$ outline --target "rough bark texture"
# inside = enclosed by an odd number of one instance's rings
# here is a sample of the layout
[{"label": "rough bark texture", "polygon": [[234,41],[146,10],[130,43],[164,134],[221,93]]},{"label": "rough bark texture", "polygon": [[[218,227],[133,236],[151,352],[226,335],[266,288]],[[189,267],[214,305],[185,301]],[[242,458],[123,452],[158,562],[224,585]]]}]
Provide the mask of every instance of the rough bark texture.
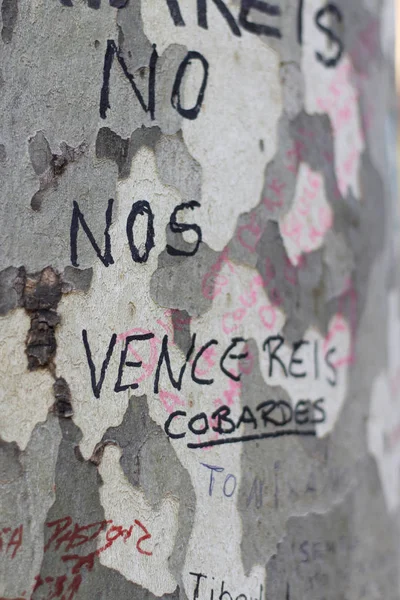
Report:
[{"label": "rough bark texture", "polygon": [[390,0],[271,0],[1,0],[0,155],[2,214],[0,225],[1,470],[0,599],[59,599],[283,600],[394,599],[399,597],[400,367],[399,223],[394,174],[393,6]]}]

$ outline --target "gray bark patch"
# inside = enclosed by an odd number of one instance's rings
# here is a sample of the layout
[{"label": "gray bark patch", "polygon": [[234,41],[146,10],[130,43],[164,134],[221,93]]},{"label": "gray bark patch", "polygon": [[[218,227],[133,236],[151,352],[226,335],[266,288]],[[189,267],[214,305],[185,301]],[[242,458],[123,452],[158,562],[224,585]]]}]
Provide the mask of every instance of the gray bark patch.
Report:
[{"label": "gray bark patch", "polygon": [[[277,554],[268,562],[266,598],[294,599],[301,598],[335,600],[343,597],[393,598],[396,587],[396,569],[392,558],[395,554],[396,536],[391,531],[378,481],[375,465],[367,460],[359,469],[358,492],[349,494],[346,499],[328,511],[320,514],[310,513],[300,517],[292,517],[288,520],[284,539],[277,545]],[[370,540],[380,540],[378,545],[373,544]]]},{"label": "gray bark patch", "polygon": [[62,289],[63,293],[68,293],[74,291],[80,291],[85,293],[89,291],[93,275],[93,268],[83,269],[79,269],[71,266],[67,266],[64,271],[62,275]]},{"label": "gray bark patch", "polygon": [[7,157],[6,149],[4,144],[0,144],[0,162],[3,163],[6,161]]},{"label": "gray bark patch", "polygon": [[3,0],[1,10],[3,25],[1,34],[3,42],[10,43],[12,39],[18,16],[18,0]]},{"label": "gray bark patch", "polygon": [[0,315],[3,316],[18,305],[19,299],[19,295],[15,286],[16,281],[19,273],[18,269],[14,267],[9,267],[0,272]]},{"label": "gray bark patch", "polygon": [[68,145],[64,141],[60,145],[61,153],[52,153],[50,146],[43,132],[39,131],[29,141],[29,153],[32,165],[36,174],[39,176],[40,186],[39,190],[33,196],[31,202],[32,209],[36,211],[40,210],[45,193],[50,188],[56,188],[58,184],[58,178],[63,175],[69,163],[71,163],[79,159],[87,149],[87,145],[84,141],[78,147],[74,148]]}]

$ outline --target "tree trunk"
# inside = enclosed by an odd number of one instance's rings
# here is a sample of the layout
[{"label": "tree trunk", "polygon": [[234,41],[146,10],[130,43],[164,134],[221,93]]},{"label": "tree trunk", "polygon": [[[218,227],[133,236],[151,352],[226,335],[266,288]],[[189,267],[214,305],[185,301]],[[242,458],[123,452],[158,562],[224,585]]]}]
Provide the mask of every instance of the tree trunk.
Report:
[{"label": "tree trunk", "polygon": [[393,9],[391,0],[189,0],[1,0],[1,96],[0,165],[2,197],[0,298],[1,346],[1,476],[0,599],[170,600],[385,600],[399,598],[398,570],[400,446],[400,341],[399,220],[396,196],[396,102],[394,86]]}]

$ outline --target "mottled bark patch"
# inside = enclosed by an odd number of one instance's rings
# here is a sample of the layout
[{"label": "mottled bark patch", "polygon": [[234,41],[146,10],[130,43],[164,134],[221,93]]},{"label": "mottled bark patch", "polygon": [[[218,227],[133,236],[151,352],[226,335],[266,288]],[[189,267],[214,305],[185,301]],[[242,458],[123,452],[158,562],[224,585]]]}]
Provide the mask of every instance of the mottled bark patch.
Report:
[{"label": "mottled bark patch", "polygon": [[105,158],[113,161],[117,164],[120,178],[127,178],[130,173],[132,160],[138,150],[143,146],[155,149],[157,143],[161,137],[161,131],[159,127],[143,127],[134,131],[130,138],[123,138],[108,127],[104,127],[99,130],[96,140],[96,158]]},{"label": "mottled bark patch", "polygon": [[128,155],[129,147],[129,139],[124,139],[108,127],[103,127],[98,132],[96,140],[96,156],[99,158],[107,158],[115,161],[118,166],[120,177],[123,174]]},{"label": "mottled bark patch", "polygon": [[64,270],[62,277],[63,282],[62,287],[62,293],[69,293],[73,291],[80,291],[86,293],[88,292],[90,288],[93,275],[93,268],[84,269],[80,269],[69,266],[67,266]]},{"label": "mottled bark patch", "polygon": [[40,210],[44,194],[48,189],[57,187],[58,183],[58,178],[62,176],[69,163],[73,162],[80,158],[88,148],[85,142],[80,144],[75,149],[64,142],[60,144],[61,153],[53,153],[47,140],[42,131],[38,131],[33,137],[29,139],[29,153],[31,162],[35,173],[39,176],[40,186],[39,190],[35,193],[31,200],[31,206],[33,210],[38,211]]}]

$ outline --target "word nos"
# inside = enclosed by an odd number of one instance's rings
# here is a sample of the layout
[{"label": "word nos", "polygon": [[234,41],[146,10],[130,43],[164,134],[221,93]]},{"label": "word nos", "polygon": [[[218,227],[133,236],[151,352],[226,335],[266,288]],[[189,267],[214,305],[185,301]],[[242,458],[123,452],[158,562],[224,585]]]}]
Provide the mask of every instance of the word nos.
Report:
[{"label": "word nos", "polygon": [[[252,597],[252,596],[241,593],[235,597],[225,588],[225,581],[222,581],[219,595],[217,600],[262,600],[263,594],[263,586],[264,585],[260,584],[259,596]],[[195,577],[195,583],[193,593],[193,600],[198,600],[200,597],[200,589],[203,578],[207,580],[208,576],[199,572],[189,572],[189,574]],[[215,589],[211,588],[210,596],[210,600],[214,600],[214,590]],[[216,578],[212,577],[213,581]],[[203,593],[201,600],[204,596]]]},{"label": "word nos", "polygon": [[15,528],[5,527],[0,530],[0,553],[4,553],[14,559],[18,551],[21,547],[23,542],[23,526],[22,524]]},{"label": "word nos", "polygon": [[[278,353],[286,341],[281,335],[268,336],[262,344],[263,351],[267,353],[269,378],[273,377],[277,370],[286,378],[305,378],[310,376],[317,380],[321,377],[321,362],[330,374],[325,374],[325,381],[334,388],[338,384],[338,365],[332,361],[336,350],[335,346],[325,343],[323,349],[318,341],[301,340],[291,343],[292,350],[287,358]],[[155,335],[152,331],[123,336],[112,335],[98,376],[98,370],[94,363],[89,341],[87,330],[83,329],[81,334],[89,369],[93,394],[96,398],[100,398],[102,388],[110,361],[115,349],[118,338],[123,337],[123,347],[120,354],[118,373],[113,392],[119,393],[129,389],[137,389],[139,385],[138,381],[123,383],[125,366],[131,369],[141,369],[143,365],[143,360],[138,359],[137,347],[143,352],[143,344],[152,344],[155,339]],[[217,339],[209,340],[196,350],[196,335],[194,332],[184,363],[180,367],[177,377],[173,373],[169,351],[169,334],[164,334],[155,371],[153,389],[155,394],[159,394],[159,383],[161,375],[161,370],[164,363],[169,380],[173,388],[181,390],[187,365],[191,363],[190,375],[193,382],[199,385],[210,385],[214,384],[214,378],[210,377],[206,379],[199,374],[202,358],[211,347],[220,345]],[[236,382],[241,380],[240,362],[248,357],[249,353],[246,349],[248,340],[242,337],[234,337],[216,362],[221,372],[227,377]],[[307,367],[301,353],[301,349],[311,344],[313,345],[313,365]],[[128,352],[132,353],[137,359],[133,362],[128,360]],[[137,377],[143,374],[139,372]]]},{"label": "word nos", "polygon": [[[152,556],[152,551],[142,545],[151,539],[151,535],[143,524],[137,519],[127,528],[114,524],[112,520],[106,520],[80,525],[72,520],[70,515],[45,524],[53,532],[44,547],[44,552],[63,550],[60,557],[61,563],[73,564],[71,571],[68,568],[68,573],[50,575],[43,578],[40,574],[35,576],[35,582],[30,596],[30,600],[36,597],[35,593],[40,587],[42,596],[45,590],[49,593],[46,598],[50,599],[59,598],[63,600],[73,600],[80,588],[83,578],[81,570],[84,566],[89,571],[93,569],[95,558],[108,549],[120,538],[125,542],[132,536],[133,528],[138,528],[141,534],[136,543],[136,549],[141,555]],[[86,554],[78,554],[76,548],[83,549],[86,544],[95,540],[103,532],[105,532],[105,544],[99,548]],[[26,591],[22,595],[25,599]]]},{"label": "word nos", "polygon": [[[132,259],[136,263],[146,263],[152,250],[155,246],[154,215],[150,203],[146,200],[141,200],[133,203],[126,222],[126,233]],[[115,263],[112,254],[111,239],[109,231],[112,221],[114,199],[110,198],[105,215],[104,246],[103,254],[77,202],[73,200],[73,208],[70,229],[70,256],[71,264],[75,267],[79,267],[78,258],[78,235],[80,226],[86,235],[97,256],[106,268]],[[193,210],[201,205],[196,201],[190,201],[176,206],[170,216],[169,227],[172,233],[181,233],[192,230],[196,235],[197,239],[193,247],[189,250],[179,249],[167,244],[166,249],[170,255],[181,256],[192,256],[196,254],[202,240],[202,232],[199,225],[177,222],[178,215],[182,210]],[[135,244],[135,232],[138,233],[138,222],[145,220],[145,243]]]},{"label": "word nos", "polygon": [[[315,425],[326,422],[326,412],[324,406],[324,397],[313,401],[309,400],[300,400],[293,406],[284,400],[269,399],[258,404],[255,409],[245,405],[242,409],[238,418],[233,419],[232,411],[229,406],[222,405],[209,416],[205,412],[201,412],[190,418],[186,425],[189,432],[197,436],[205,435],[210,429],[222,436],[215,439],[210,439],[204,442],[188,443],[187,447],[193,449],[203,448],[230,443],[247,442],[270,438],[295,435],[300,436],[316,436]],[[186,437],[186,431],[178,430],[174,421],[178,419],[187,417],[186,411],[178,410],[171,413],[165,423],[164,429],[168,437],[172,439],[180,439]],[[258,429],[260,423],[259,416],[261,416],[261,423],[265,430],[269,423],[274,429],[258,433],[235,436],[230,436],[244,424],[252,424],[254,430]],[[299,426],[308,425],[314,426],[310,429],[298,428],[289,429],[284,426],[294,423]],[[170,430],[174,423],[174,431]]]},{"label": "word nos", "polygon": [[[171,106],[184,118],[191,120],[197,119],[203,102],[208,79],[209,63],[201,53],[191,49],[178,66],[171,93]],[[242,29],[256,35],[262,35],[278,39],[282,38],[282,31],[276,24],[282,14],[280,5],[260,0],[241,0],[237,18],[222,0],[211,0],[225,21],[232,35],[241,37]],[[99,111],[102,119],[107,119],[107,110],[111,108],[109,99],[110,75],[115,56],[138,101],[144,112],[149,113],[151,120],[155,119],[155,103],[156,69],[158,58],[155,43],[150,57],[148,71],[148,97],[146,102],[138,87],[134,77],[129,71],[121,50],[114,40],[108,39],[105,54]],[[315,50],[315,58],[327,68],[336,67],[343,53],[344,45],[337,33],[330,25],[329,20],[334,19],[338,25],[343,22],[343,14],[336,4],[330,2],[315,12],[314,20],[316,28],[325,35],[330,45],[332,55],[326,56],[321,51]],[[196,60],[202,68],[203,75],[194,107],[183,107],[181,95],[181,86],[187,69]],[[178,0],[166,0],[170,15],[176,27],[185,27],[185,23]],[[208,29],[208,0],[197,0],[197,24],[203,29]],[[298,44],[303,45],[303,8],[304,0],[298,0],[296,31]],[[254,13],[270,17],[275,24],[266,24],[251,18]],[[127,5],[127,0],[110,0],[110,5],[122,9]],[[100,0],[88,0],[88,5],[92,8],[100,8]],[[72,0],[59,0],[65,6],[73,6]]]}]

